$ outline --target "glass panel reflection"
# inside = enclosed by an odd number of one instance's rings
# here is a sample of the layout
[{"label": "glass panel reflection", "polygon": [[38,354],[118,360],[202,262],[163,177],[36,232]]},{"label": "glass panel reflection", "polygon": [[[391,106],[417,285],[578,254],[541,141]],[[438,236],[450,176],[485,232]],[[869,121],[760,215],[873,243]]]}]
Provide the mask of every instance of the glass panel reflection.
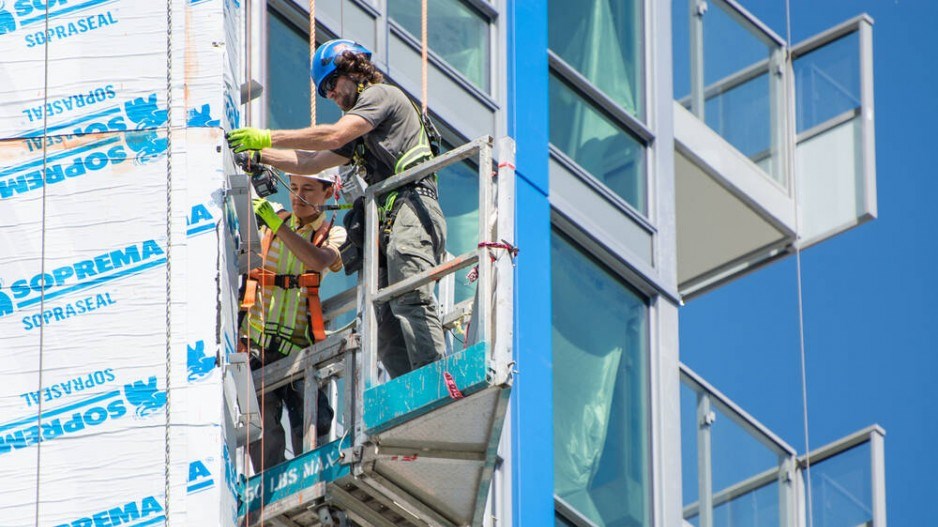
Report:
[{"label": "glass panel reflection", "polygon": [[[475,249],[478,243],[478,200],[479,186],[477,166],[468,160],[458,164],[449,166],[440,171],[438,181],[440,206],[446,218],[447,226],[446,250],[450,253],[457,256]],[[471,297],[475,292],[475,285],[467,280],[468,271],[454,273],[455,289],[454,302],[458,303]],[[443,144],[443,151],[451,149],[451,145]]]},{"label": "glass panel reflection", "polygon": [[582,0],[575,2],[567,0],[550,0],[549,5],[549,48],[631,114],[641,118],[643,114],[643,29],[642,2],[638,0],[615,1],[611,0]]},{"label": "glass panel reflection", "polygon": [[780,525],[779,514],[779,490],[777,480],[771,483],[719,505],[715,505],[713,518],[715,526],[752,527],[775,527]]},{"label": "glass panel reflection", "polygon": [[865,443],[811,466],[810,472],[813,503],[812,513],[814,527],[853,527],[872,524],[872,483],[870,443]]},{"label": "glass panel reflection", "polygon": [[582,252],[565,237],[555,231],[551,245],[554,396],[554,465],[555,493],[586,518],[601,526],[649,525],[646,362],[647,346],[647,307],[642,299],[599,263]]},{"label": "glass panel reflection", "polygon": [[860,66],[859,37],[858,33],[852,33],[794,60],[794,68],[796,84],[796,110],[797,132],[807,130],[843,113],[860,107]]},{"label": "glass panel reflection", "polygon": [[646,212],[645,154],[643,145],[628,132],[589,103],[555,75],[551,75],[549,86],[550,108],[550,142],[640,212]]},{"label": "glass panel reflection", "polygon": [[[489,61],[490,53],[489,24],[483,16],[459,0],[428,0],[428,33],[429,47],[449,64],[483,90],[489,91]],[[388,0],[388,12],[390,17],[401,25],[412,35],[419,40],[421,33],[421,0]]]}]

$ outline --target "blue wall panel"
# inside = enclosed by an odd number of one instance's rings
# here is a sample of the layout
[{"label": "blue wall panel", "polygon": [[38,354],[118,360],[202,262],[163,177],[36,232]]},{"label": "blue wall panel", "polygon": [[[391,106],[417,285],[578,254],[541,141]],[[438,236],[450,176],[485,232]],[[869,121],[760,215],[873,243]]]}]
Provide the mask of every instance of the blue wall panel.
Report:
[{"label": "blue wall panel", "polygon": [[554,524],[553,493],[552,370],[550,288],[550,209],[548,201],[548,75],[547,52],[547,1],[508,0],[508,130],[517,142],[516,242],[521,250],[516,270],[515,357],[519,374],[515,377],[512,396],[512,505],[513,525],[540,527]]}]

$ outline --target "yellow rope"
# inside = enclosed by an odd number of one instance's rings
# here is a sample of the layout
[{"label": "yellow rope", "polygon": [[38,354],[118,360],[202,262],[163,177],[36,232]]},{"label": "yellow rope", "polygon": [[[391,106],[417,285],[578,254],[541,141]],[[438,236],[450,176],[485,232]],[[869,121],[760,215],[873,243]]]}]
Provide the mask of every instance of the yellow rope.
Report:
[{"label": "yellow rope", "polygon": [[[316,43],[315,3],[315,0],[309,0],[309,43],[310,65],[312,65],[312,61],[315,53]],[[317,95],[317,88],[315,80],[310,76],[310,124],[315,125],[317,121],[316,113]]]},{"label": "yellow rope", "polygon": [[421,5],[421,42],[422,80],[421,109],[423,114],[426,114],[428,110],[428,0],[422,0]]}]

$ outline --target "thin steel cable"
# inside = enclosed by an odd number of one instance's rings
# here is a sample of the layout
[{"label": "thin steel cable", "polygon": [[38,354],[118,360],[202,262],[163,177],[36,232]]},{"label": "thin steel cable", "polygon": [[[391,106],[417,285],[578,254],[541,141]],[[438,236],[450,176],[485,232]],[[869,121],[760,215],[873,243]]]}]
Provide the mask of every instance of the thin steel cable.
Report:
[{"label": "thin steel cable", "polygon": [[[785,81],[787,105],[788,110],[786,119],[788,170],[794,198],[796,235],[795,251],[796,267],[799,341],[802,408],[805,454],[807,522],[808,527],[813,527],[813,501],[811,475],[809,421],[807,382],[806,351],[806,344],[804,320],[803,275],[800,241],[800,221],[798,211],[798,190],[794,167],[792,163],[794,157],[793,146],[793,141],[795,137],[793,82],[793,77]],[[790,0],[785,0],[786,32],[787,47],[786,52],[786,71],[793,76],[794,71],[791,60],[792,32]]]},{"label": "thin steel cable", "polygon": [[[46,233],[46,201],[47,195],[46,186],[48,147],[47,135],[48,131],[48,110],[49,54],[49,44],[48,39],[44,46],[43,118],[42,147],[42,157],[43,161],[42,174],[43,183],[41,205],[40,268],[42,279],[42,286],[40,292],[40,314],[44,312],[45,293]],[[37,443],[36,461],[36,480],[35,519],[37,527],[39,526],[41,462],[42,440]],[[43,389],[43,365],[44,331],[45,323],[40,323],[39,330],[38,378],[38,390],[40,394]],[[39,396],[37,410],[37,428],[42,431],[42,420],[43,398]],[[49,9],[48,2],[45,11],[44,28],[48,35],[49,17]]]},{"label": "thin steel cable", "polygon": [[422,114],[426,114],[428,110],[428,17],[428,0],[422,0],[421,3],[421,106]]},{"label": "thin steel cable", "polygon": [[167,166],[166,189],[166,318],[166,381],[165,428],[164,505],[164,514],[167,527],[171,522],[171,509],[170,502],[171,480],[171,401],[172,349],[172,253],[173,249],[172,236],[173,232],[172,171],[173,83],[173,47],[172,43],[173,33],[173,0],[167,0],[167,139],[166,162]]}]

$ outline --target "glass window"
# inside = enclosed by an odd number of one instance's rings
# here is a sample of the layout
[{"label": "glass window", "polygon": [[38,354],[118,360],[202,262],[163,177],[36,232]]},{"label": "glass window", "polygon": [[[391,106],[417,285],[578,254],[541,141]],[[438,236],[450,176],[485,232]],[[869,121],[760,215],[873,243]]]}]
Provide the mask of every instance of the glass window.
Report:
[{"label": "glass window", "polygon": [[[459,0],[428,0],[428,46],[449,64],[477,86],[486,92],[490,91],[489,66],[490,49],[489,26],[488,21],[479,13]],[[403,26],[412,35],[420,41],[421,29],[421,0],[388,0],[388,16]]]},{"label": "glass window", "polygon": [[642,144],[625,129],[592,105],[563,81],[552,73],[549,86],[550,108],[550,142],[640,212],[646,213],[645,151]]},{"label": "glass window", "polygon": [[[268,19],[268,72],[268,81],[265,87],[268,107],[267,120],[269,129],[296,129],[308,127],[310,123],[310,87],[308,34],[305,30],[301,30],[289,22],[275,11],[270,9]],[[341,111],[333,102],[317,95],[317,122],[336,122],[341,116]],[[288,191],[280,186],[277,193],[268,199],[284,205],[287,209],[291,209]]]},{"label": "glass window", "polygon": [[643,65],[642,52],[643,33],[642,0],[550,0],[548,17],[549,29],[549,48],[630,113],[640,118],[643,114]]},{"label": "glass window", "polygon": [[551,257],[552,273],[552,322],[554,389],[554,464],[555,494],[588,519],[601,526],[626,525],[631,526],[650,525],[649,486],[647,371],[647,307],[644,301],[619,278],[578,248],[562,234],[555,232],[552,237]]},{"label": "glass window", "polygon": [[843,113],[860,107],[860,58],[858,33],[852,33],[798,58],[794,63],[796,86],[797,133],[799,133],[818,125]]},{"label": "glass window", "polygon": [[[478,207],[479,185],[477,165],[469,161],[449,166],[440,171],[438,180],[440,205],[447,222],[446,250],[455,256],[477,249],[478,239]],[[466,278],[468,271],[455,273],[455,290],[454,301],[458,303],[474,295],[476,287]],[[444,143],[442,147],[443,151],[451,150],[451,146]]]}]

